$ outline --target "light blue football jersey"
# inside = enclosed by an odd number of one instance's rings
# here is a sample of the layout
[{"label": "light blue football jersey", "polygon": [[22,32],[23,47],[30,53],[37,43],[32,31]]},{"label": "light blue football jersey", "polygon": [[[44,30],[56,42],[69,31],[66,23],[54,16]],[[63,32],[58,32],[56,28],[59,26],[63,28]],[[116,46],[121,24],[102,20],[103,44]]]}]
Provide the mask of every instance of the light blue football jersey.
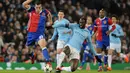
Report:
[{"label": "light blue football jersey", "polygon": [[[124,36],[123,30],[122,29],[120,25],[116,24],[116,29],[115,30],[111,32],[109,36],[110,36],[110,43],[114,43],[118,44],[119,43],[120,45],[121,41],[119,37],[122,36]],[[111,35],[114,34],[117,36],[119,36],[117,37],[115,37]],[[111,30],[112,26],[112,24],[110,27]]]},{"label": "light blue football jersey", "polygon": [[[65,43],[69,40],[71,36],[71,31],[72,33],[71,29],[70,29],[66,27],[54,27],[54,31],[53,35],[51,39],[54,40],[58,34],[58,40],[64,41]],[[69,24],[69,21],[67,19],[63,18],[63,19],[59,21],[60,20],[56,20],[54,23],[54,25],[62,25]]]}]

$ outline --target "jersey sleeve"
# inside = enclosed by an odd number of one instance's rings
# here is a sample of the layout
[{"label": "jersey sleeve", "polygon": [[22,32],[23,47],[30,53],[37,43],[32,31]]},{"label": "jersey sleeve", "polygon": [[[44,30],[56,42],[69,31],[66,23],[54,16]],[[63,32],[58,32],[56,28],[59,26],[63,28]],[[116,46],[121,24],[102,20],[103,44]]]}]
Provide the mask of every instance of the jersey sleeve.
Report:
[{"label": "jersey sleeve", "polygon": [[55,27],[54,32],[52,36],[51,40],[54,40],[56,37],[58,33],[56,28]]},{"label": "jersey sleeve", "polygon": [[96,32],[97,28],[96,20],[95,19],[93,26],[93,31]]},{"label": "jersey sleeve", "polygon": [[116,26],[115,25],[111,25],[113,24],[111,19],[109,17],[108,22],[108,24],[113,26],[112,27],[110,30],[112,31],[115,30]]},{"label": "jersey sleeve", "polygon": [[112,25],[112,21],[109,17],[108,22],[109,23],[107,24]]},{"label": "jersey sleeve", "polygon": [[47,9],[45,9],[45,12],[46,16],[51,12]]},{"label": "jersey sleeve", "polygon": [[122,30],[121,26],[118,26],[117,31],[118,29],[118,34],[115,35],[119,36],[117,37],[124,36],[123,30]]},{"label": "jersey sleeve", "polygon": [[31,12],[35,10],[35,8],[31,6],[27,9],[28,13],[28,17],[30,18],[31,16]]},{"label": "jersey sleeve", "polygon": [[88,46],[93,54],[96,55],[97,54],[92,43],[91,37],[89,32],[88,34],[88,37],[86,38],[88,45]]},{"label": "jersey sleeve", "polygon": [[116,28],[115,24],[113,24],[111,29],[109,30],[114,31]]},{"label": "jersey sleeve", "polygon": [[54,28],[61,27],[65,27],[67,25],[65,24],[55,24],[51,26]]},{"label": "jersey sleeve", "polygon": [[71,23],[67,26],[72,29],[73,29],[77,27],[79,27],[79,25],[75,23]]},{"label": "jersey sleeve", "polygon": [[31,6],[26,10],[29,12],[34,11],[36,9],[32,6]]},{"label": "jersey sleeve", "polygon": [[70,23],[67,19],[66,22],[66,24],[69,24]]}]

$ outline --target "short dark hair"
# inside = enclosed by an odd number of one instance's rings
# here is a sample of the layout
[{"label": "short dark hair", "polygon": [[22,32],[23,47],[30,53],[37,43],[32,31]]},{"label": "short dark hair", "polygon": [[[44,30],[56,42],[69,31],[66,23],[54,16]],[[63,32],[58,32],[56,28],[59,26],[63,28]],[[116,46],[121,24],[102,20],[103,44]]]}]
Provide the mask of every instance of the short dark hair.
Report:
[{"label": "short dark hair", "polygon": [[43,4],[39,1],[36,1],[35,4],[38,5]]},{"label": "short dark hair", "polygon": [[86,16],[82,16],[80,19],[85,21],[86,24],[87,21],[87,17]]},{"label": "short dark hair", "polygon": [[104,11],[105,13],[105,9],[102,8],[100,11]]},{"label": "short dark hair", "polygon": [[64,14],[64,10],[59,10],[59,12],[63,12]]},{"label": "short dark hair", "polygon": [[118,20],[119,19],[117,15],[113,14],[111,17],[111,18],[114,17]]}]

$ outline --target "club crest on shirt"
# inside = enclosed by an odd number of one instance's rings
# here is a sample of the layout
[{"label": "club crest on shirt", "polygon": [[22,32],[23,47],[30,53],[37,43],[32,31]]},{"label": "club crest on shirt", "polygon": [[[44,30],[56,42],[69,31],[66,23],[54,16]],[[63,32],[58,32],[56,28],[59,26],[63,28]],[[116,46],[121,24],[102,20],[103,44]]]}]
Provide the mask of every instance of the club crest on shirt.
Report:
[{"label": "club crest on shirt", "polygon": [[100,22],[95,23],[98,24],[100,24]]},{"label": "club crest on shirt", "polygon": [[92,27],[90,27],[89,30],[92,30]]},{"label": "club crest on shirt", "polygon": [[105,25],[107,23],[105,19],[103,22]]},{"label": "club crest on shirt", "polygon": [[36,15],[34,12],[32,15]]},{"label": "club crest on shirt", "polygon": [[43,12],[42,15],[43,16],[46,14]]}]

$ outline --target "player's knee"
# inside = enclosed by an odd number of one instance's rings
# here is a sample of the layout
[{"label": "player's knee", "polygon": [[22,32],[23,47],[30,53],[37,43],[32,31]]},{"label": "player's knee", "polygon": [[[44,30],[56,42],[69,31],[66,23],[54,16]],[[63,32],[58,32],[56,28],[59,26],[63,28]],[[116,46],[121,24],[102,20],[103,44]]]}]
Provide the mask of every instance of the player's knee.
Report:
[{"label": "player's knee", "polygon": [[101,50],[99,49],[95,50],[98,52],[96,53],[101,53]]},{"label": "player's knee", "polygon": [[60,54],[62,51],[62,49],[57,49],[57,54]]},{"label": "player's knee", "polygon": [[117,53],[117,56],[120,57],[120,53]]},{"label": "player's knee", "polygon": [[113,51],[114,50],[109,49],[108,52],[109,55],[112,55]]},{"label": "player's knee", "polygon": [[112,53],[110,52],[108,52],[108,55],[112,55]]},{"label": "player's knee", "polygon": [[63,52],[67,55],[71,54],[70,53],[70,49],[69,46],[67,46],[65,47]]},{"label": "player's knee", "polygon": [[45,40],[46,39],[40,39],[38,42],[38,43],[41,48],[46,47],[46,43],[47,44]]}]

